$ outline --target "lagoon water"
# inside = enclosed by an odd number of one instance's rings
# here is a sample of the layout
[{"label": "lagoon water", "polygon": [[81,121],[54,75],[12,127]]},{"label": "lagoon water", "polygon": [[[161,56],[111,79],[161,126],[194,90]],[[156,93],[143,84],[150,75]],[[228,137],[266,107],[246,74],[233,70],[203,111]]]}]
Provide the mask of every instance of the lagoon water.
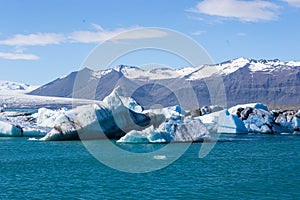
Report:
[{"label": "lagoon water", "polygon": [[[0,199],[139,199],[300,199],[300,137],[291,135],[245,135],[237,136],[223,135],[222,142],[218,142],[210,153],[204,158],[197,158],[201,143],[192,144],[184,154],[176,161],[164,169],[147,173],[125,173],[105,166],[91,155],[80,141],[48,142],[31,141],[25,138],[0,138]],[[141,144],[139,145],[128,145],[125,149],[137,152],[141,149],[159,149],[161,144]],[[162,154],[155,159],[166,159]],[[184,144],[174,144],[174,149]],[[101,141],[105,143],[110,141]]]}]

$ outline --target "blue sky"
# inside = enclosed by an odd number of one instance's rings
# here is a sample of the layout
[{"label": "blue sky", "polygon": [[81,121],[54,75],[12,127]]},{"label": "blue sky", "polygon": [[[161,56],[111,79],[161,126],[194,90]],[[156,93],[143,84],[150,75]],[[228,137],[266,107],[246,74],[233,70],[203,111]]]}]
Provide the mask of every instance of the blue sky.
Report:
[{"label": "blue sky", "polygon": [[[89,53],[101,42],[123,31],[144,27],[155,27],[171,29],[182,33],[198,42],[209,54],[215,63],[224,61],[239,57],[244,57],[258,59],[273,59],[277,58],[284,61],[292,60],[300,61],[300,0],[279,0],[275,1],[265,0],[191,0],[187,1],[181,0],[133,0],[129,1],[73,0],[66,1],[56,0],[1,0],[0,15],[0,80],[7,80],[40,85],[79,69]],[[151,62],[164,64],[171,67],[182,67],[187,64],[167,56],[155,56],[150,53],[151,56],[141,55],[132,56],[115,63],[136,66]]]}]

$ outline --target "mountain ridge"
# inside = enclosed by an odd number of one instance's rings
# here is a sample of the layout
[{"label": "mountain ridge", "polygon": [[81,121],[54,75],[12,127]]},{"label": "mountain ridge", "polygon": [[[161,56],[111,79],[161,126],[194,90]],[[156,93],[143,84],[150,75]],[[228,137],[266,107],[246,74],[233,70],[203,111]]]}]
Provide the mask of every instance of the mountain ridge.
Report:
[{"label": "mountain ridge", "polygon": [[[106,96],[118,85],[123,84],[124,93],[135,98],[140,103],[145,107],[150,107],[155,104],[159,104],[163,106],[170,106],[179,102],[168,88],[177,88],[184,91],[184,87],[180,85],[178,80],[183,80],[189,82],[192,86],[197,96],[199,105],[208,105],[211,103],[209,91],[205,82],[217,75],[222,77],[226,93],[228,106],[244,103],[257,102],[261,102],[271,104],[285,104],[288,102],[292,104],[300,104],[298,97],[300,89],[300,62],[291,61],[283,62],[277,59],[271,60],[258,60],[243,58],[239,58],[212,65],[203,65],[195,67],[187,67],[178,69],[156,68],[149,71],[141,69],[137,67],[121,65],[112,68],[96,71],[86,68],[76,72],[73,72],[63,78],[57,79],[29,93],[29,94],[46,96],[73,97],[73,87],[78,74],[86,80],[85,85],[80,86],[85,98],[101,100]],[[127,91],[126,84],[131,85],[141,85],[134,93]]]}]

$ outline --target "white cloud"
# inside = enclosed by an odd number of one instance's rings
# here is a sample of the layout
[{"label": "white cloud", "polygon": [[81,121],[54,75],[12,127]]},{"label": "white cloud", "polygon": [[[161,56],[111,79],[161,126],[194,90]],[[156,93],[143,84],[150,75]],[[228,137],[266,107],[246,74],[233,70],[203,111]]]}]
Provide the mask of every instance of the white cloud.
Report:
[{"label": "white cloud", "polygon": [[29,35],[19,34],[15,35],[12,37],[4,40],[0,40],[0,44],[4,45],[15,46],[44,46],[54,44],[58,44],[62,42],[65,38],[63,34],[51,33],[37,33],[33,34],[27,34]]},{"label": "white cloud", "polygon": [[[118,29],[110,31],[103,29],[100,25],[96,24],[90,24],[96,31],[78,31],[72,32],[68,34],[54,33],[43,33],[21,34],[16,34],[9,38],[0,41],[0,45],[13,46],[15,47],[15,53],[0,52],[0,58],[12,60],[36,60],[40,58],[36,55],[23,53],[26,47],[31,46],[42,46],[59,44],[64,43],[99,43],[109,39],[118,40],[129,40],[151,38],[158,38],[166,36],[168,33],[162,30],[148,29],[138,28],[140,29],[132,28],[126,28]],[[134,32],[130,32],[131,30],[135,30]]]},{"label": "white cloud", "polygon": [[279,6],[273,3],[263,0],[245,1],[247,0],[205,0],[198,3],[195,8],[189,9],[188,11],[197,13],[223,17],[237,19],[241,21],[250,22],[267,21],[272,20],[276,20],[278,17],[278,12]]},{"label": "white cloud", "polygon": [[33,54],[28,54],[18,53],[14,53],[0,52],[0,58],[11,60],[35,60],[39,59],[39,57]]},{"label": "white cloud", "polygon": [[300,9],[300,0],[282,0],[286,2],[291,6],[295,7],[299,7]]},{"label": "white cloud", "polygon": [[98,32],[92,31],[77,31],[72,33],[68,36],[68,40],[71,42],[82,43],[99,43],[109,39],[117,40],[134,39],[156,38],[167,36],[167,33],[161,30],[156,30],[142,29],[137,29],[133,32],[129,32],[127,31],[134,30],[133,28],[128,28],[130,29],[119,29],[112,31],[102,30],[104,31],[96,31]]},{"label": "white cloud", "polygon": [[[154,38],[159,38],[164,37],[168,35],[168,33],[162,30],[149,29],[145,29],[141,28],[137,29],[133,28],[135,29],[121,30],[123,29],[119,30],[119,31],[114,39],[116,40],[131,39],[137,39]],[[134,32],[129,32],[132,30],[134,30]]]},{"label": "white cloud", "polygon": [[[130,28],[126,28],[118,29],[111,31],[103,29],[100,25],[96,24],[90,24],[97,31],[76,31],[68,34],[54,33],[40,33],[26,34],[28,35],[22,34],[17,34],[9,38],[4,40],[0,40],[0,45],[17,46],[21,47],[26,46],[42,46],[65,43],[99,43],[112,38],[115,40],[130,39],[158,38],[163,37],[167,35],[167,33],[161,30],[155,30]],[[127,32],[136,29],[133,33],[125,33]]]}]

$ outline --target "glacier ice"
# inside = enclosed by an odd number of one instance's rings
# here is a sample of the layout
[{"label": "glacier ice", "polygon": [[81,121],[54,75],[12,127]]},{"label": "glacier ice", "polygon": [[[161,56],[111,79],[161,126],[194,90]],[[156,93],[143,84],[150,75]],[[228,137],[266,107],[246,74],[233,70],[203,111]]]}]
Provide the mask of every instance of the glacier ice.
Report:
[{"label": "glacier ice", "polygon": [[155,128],[152,126],[141,131],[137,131],[135,130],[131,131],[117,141],[117,142],[122,143],[158,143],[181,142],[190,142],[203,141],[210,138],[209,136],[209,132],[204,124],[198,119],[192,119],[181,121],[182,119],[176,118],[178,119],[172,119],[168,120],[160,125],[159,127]]},{"label": "glacier ice", "polygon": [[144,109],[143,108],[142,106],[137,103],[134,99],[130,97],[126,97],[120,96],[120,98],[124,106],[133,111],[138,113],[142,113]]},{"label": "glacier ice", "polygon": [[300,110],[299,110],[293,119],[292,122],[295,133],[298,132],[300,132]]},{"label": "glacier ice", "polygon": [[64,113],[66,112],[66,109],[64,108],[57,110],[52,110],[45,108],[40,108],[36,114],[34,114],[34,116],[37,120],[37,125],[41,126],[42,127],[54,127],[54,125],[60,122],[68,120],[65,117]]},{"label": "glacier ice", "polygon": [[267,107],[263,104],[259,103],[253,103],[249,104],[244,104],[235,106],[228,109],[224,111],[216,112],[205,115],[199,117],[202,121],[208,128],[211,132],[228,133],[251,133],[276,134],[284,132],[287,133],[291,133],[297,130],[298,118],[294,111],[269,111]]},{"label": "glacier ice", "polygon": [[166,120],[158,126],[151,126],[143,130],[133,130],[129,132],[124,136],[120,138],[117,142],[122,143],[157,143],[180,142],[185,142],[202,141],[209,138],[209,132],[206,127],[199,118],[189,117],[185,117],[186,111],[178,105],[160,109],[154,109],[146,111],[145,112],[155,113],[158,117],[159,116],[163,115]]},{"label": "glacier ice", "polygon": [[254,109],[246,116],[247,118],[243,121],[245,125],[248,130],[248,132],[259,133],[272,133],[272,129],[270,128],[273,121],[273,117],[271,113],[265,110],[258,108],[259,109]]},{"label": "glacier ice", "polygon": [[230,114],[228,110],[224,110],[226,111],[220,112],[218,122],[218,127],[217,132],[220,133],[248,133],[248,131],[244,124],[242,120],[240,119],[235,115]]},{"label": "glacier ice", "polygon": [[23,137],[42,137],[46,135],[47,134],[47,130],[46,129],[42,129],[37,127],[32,128],[34,127],[25,127],[23,128],[22,129],[23,133]]},{"label": "glacier ice", "polygon": [[[62,140],[79,139],[79,137],[82,139],[104,139],[102,138],[119,139],[126,133],[134,129],[137,130],[141,130],[151,125],[157,126],[163,122],[165,118],[161,115],[148,112],[141,113],[142,110],[135,101],[129,98],[124,98],[128,107],[125,106],[120,95],[120,88],[117,88],[101,102],[94,104],[79,106],[73,109],[60,114],[58,118],[63,115],[66,117],[61,117],[62,120],[54,124],[54,128],[44,137],[40,140]],[[135,112],[129,108],[131,107],[140,112]]]},{"label": "glacier ice", "polygon": [[22,129],[20,127],[12,125],[12,124],[6,122],[0,121],[0,136],[3,137],[22,137],[23,135]]},{"label": "glacier ice", "polygon": [[244,108],[242,109],[248,108],[257,109],[261,109],[267,111],[269,111],[267,106],[261,103],[251,103],[247,104],[242,104],[234,106],[228,109],[231,114],[236,114],[239,108]]}]

